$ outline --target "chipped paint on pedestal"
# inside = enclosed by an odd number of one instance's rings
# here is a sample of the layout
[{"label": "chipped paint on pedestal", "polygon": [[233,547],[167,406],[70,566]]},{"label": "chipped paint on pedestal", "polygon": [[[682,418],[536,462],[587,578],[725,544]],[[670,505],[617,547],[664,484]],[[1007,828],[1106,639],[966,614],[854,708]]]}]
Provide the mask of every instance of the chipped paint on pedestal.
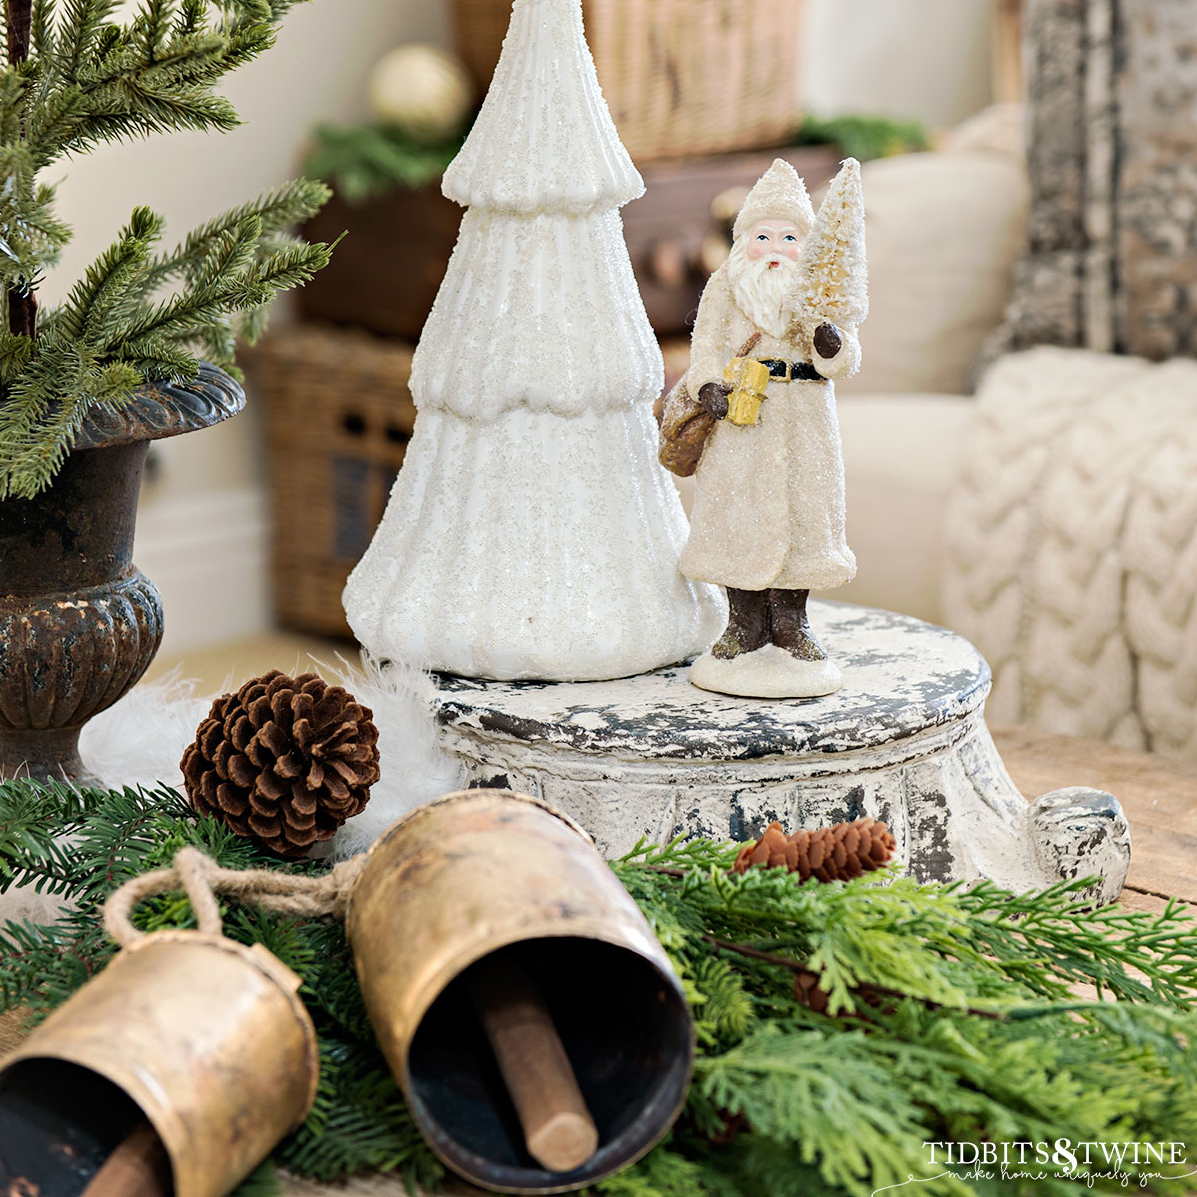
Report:
[{"label": "chipped paint on pedestal", "polygon": [[791,827],[822,825],[867,814],[889,822],[897,838],[899,858],[926,881],[989,878],[1019,891],[1092,872],[1103,876],[1095,895],[1109,901],[1120,891],[1130,853],[1126,824],[1115,800],[1095,790],[1073,790],[1066,801],[1049,794],[1031,807],[1012,783],[984,723],[983,709],[990,682],[989,666],[971,644],[948,631],[896,613],[815,602],[811,620],[845,674],[846,686],[834,695],[802,700],[763,700],[716,695],[689,685],[684,665],[605,683],[500,683],[442,676],[439,715],[445,747],[466,763],[472,785],[503,785],[544,799],[585,825],[609,855],[628,851],[642,835],[659,842],[684,834],[743,840],[758,836],[774,818]]}]

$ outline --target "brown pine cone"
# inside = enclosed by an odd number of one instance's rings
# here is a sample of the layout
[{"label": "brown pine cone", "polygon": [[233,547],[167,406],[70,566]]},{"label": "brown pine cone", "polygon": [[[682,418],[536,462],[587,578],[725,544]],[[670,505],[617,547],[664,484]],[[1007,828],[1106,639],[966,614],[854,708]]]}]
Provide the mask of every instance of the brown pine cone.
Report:
[{"label": "brown pine cone", "polygon": [[370,712],[341,687],[331,687],[312,672],[293,678],[274,670],[215,700],[207,718],[198,726],[196,741],[185,750],[181,765],[192,808],[220,819],[234,830],[286,858],[305,856],[314,843],[329,839],[345,820],[361,812],[369,798],[369,787],[379,779],[378,733]]},{"label": "brown pine cone", "polygon": [[816,1013],[827,1014],[829,1006],[830,995],[819,986],[817,974],[807,970],[803,970],[795,973],[793,981],[793,993],[799,1004],[806,1006]]},{"label": "brown pine cone", "polygon": [[787,837],[779,822],[772,822],[757,842],[743,845],[732,867],[741,874],[751,866],[784,867],[790,872],[797,872],[803,882],[813,876],[820,881],[846,880],[881,867],[889,861],[895,848],[895,839],[885,823],[868,817],[809,832],[799,831]]}]

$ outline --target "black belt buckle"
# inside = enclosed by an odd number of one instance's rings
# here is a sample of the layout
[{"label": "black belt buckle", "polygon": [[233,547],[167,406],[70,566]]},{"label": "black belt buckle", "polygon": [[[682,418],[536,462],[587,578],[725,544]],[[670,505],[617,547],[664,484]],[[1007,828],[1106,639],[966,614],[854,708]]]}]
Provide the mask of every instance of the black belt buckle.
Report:
[{"label": "black belt buckle", "polygon": [[771,378],[786,382],[798,380],[805,381],[814,381],[822,378],[812,364],[804,362],[795,362],[772,359],[757,359],[761,364],[767,367]]}]

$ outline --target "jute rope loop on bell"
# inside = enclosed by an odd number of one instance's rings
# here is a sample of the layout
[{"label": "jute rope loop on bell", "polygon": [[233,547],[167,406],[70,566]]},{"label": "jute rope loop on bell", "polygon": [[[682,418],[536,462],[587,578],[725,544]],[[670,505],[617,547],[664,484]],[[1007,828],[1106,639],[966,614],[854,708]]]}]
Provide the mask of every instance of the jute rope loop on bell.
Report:
[{"label": "jute rope loop on bell", "polygon": [[365,854],[351,858],[319,878],[260,870],[226,870],[197,848],[188,846],[176,853],[173,867],[144,874],[125,883],[109,897],[104,908],[104,926],[111,937],[123,948],[146,936],[132,924],[132,911],[144,900],[178,888],[186,892],[201,932],[218,935],[223,932],[217,894],[224,894],[281,913],[315,917],[333,915],[343,919],[353,885],[365,864]]}]

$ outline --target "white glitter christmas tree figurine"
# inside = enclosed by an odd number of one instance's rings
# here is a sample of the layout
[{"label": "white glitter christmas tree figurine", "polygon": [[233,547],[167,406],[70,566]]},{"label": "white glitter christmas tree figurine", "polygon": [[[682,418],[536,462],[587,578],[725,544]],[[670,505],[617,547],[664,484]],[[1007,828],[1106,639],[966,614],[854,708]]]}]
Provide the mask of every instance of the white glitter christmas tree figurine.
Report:
[{"label": "white glitter christmas tree figurine", "polygon": [[662,386],[662,361],[632,274],[618,208],[643,192],[643,184],[615,132],[583,34],[580,0],[516,0],[511,25],[486,101],[465,146],[444,176],[444,194],[468,207],[446,276],[416,352],[410,386],[419,412],[412,441],[380,527],[344,591],[347,617],[360,642],[376,657],[404,659],[465,676],[594,680],[638,673],[692,656],[706,647],[722,627],[722,599],[714,588],[686,580],[677,567],[688,529],[676,492],[657,462],[652,402]]}]

